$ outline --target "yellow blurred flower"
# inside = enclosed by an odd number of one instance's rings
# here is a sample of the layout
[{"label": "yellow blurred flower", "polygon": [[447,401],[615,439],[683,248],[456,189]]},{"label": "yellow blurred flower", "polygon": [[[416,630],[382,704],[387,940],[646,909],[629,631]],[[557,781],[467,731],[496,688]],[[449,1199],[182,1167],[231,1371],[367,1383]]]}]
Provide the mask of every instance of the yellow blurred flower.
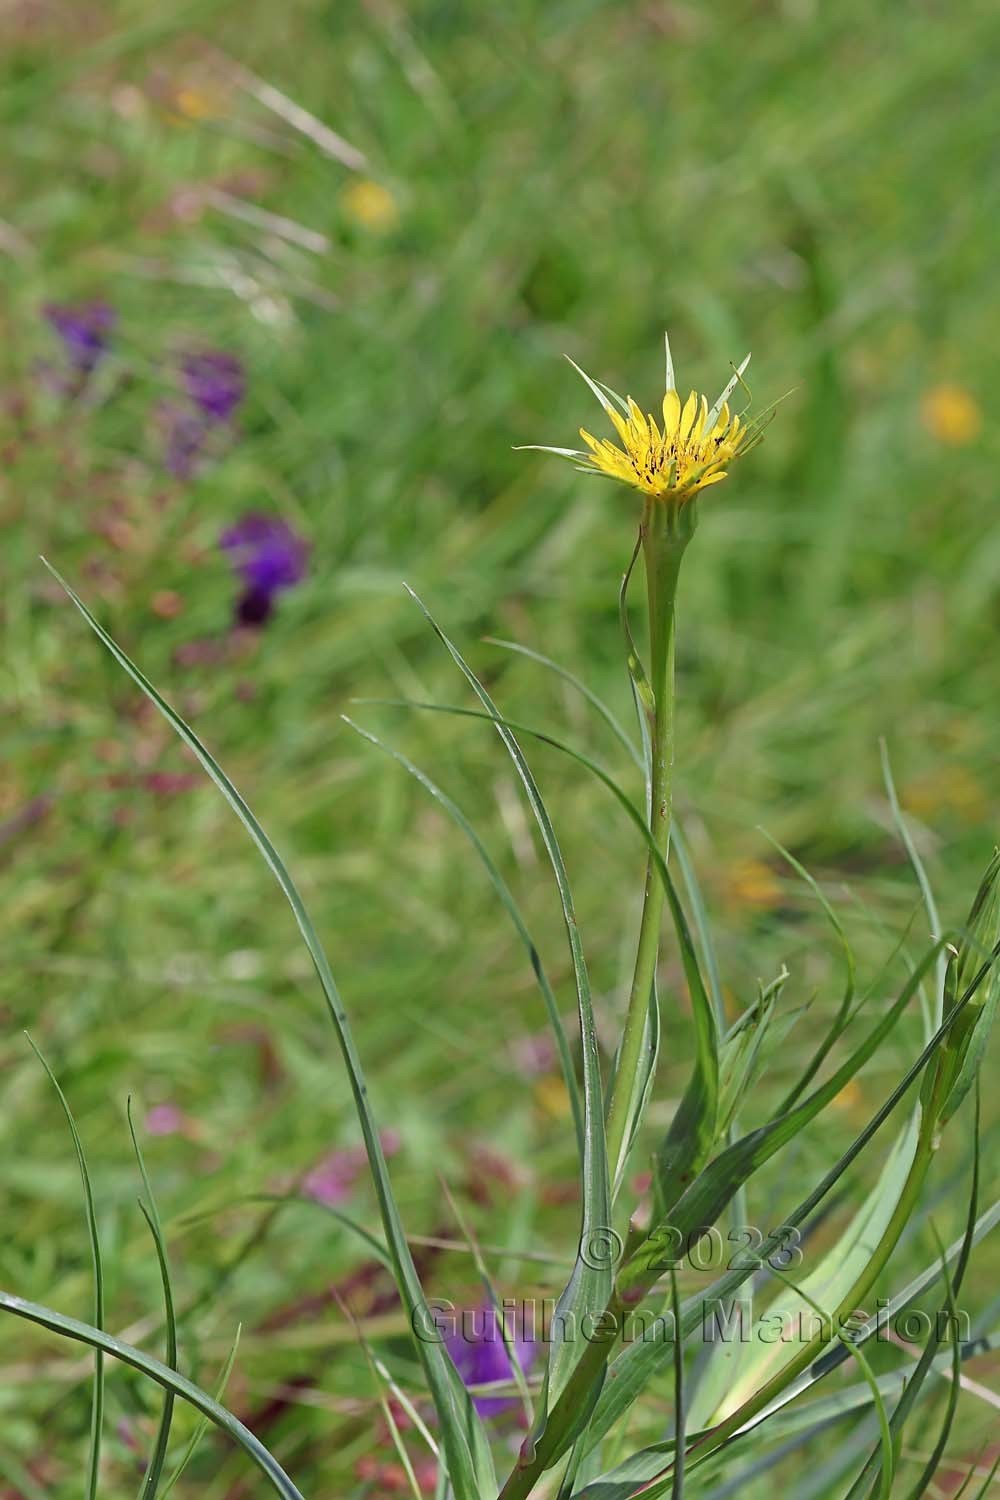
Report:
[{"label": "yellow blurred flower", "polygon": [[982,428],[982,411],[974,396],[963,386],[952,383],[942,383],[931,388],[924,394],[921,404],[921,419],[926,430],[941,443],[951,446],[963,446],[975,441]]},{"label": "yellow blurred flower", "polygon": [[834,1097],[832,1101],[833,1107],[848,1113],[853,1113],[864,1101],[863,1091],[860,1083],[856,1078],[852,1078],[845,1085]]},{"label": "yellow blurred flower", "polygon": [[919,817],[929,817],[946,810],[954,813],[964,822],[973,825],[985,820],[990,812],[989,798],[986,789],[970,770],[961,765],[945,765],[940,770],[917,777],[906,785],[902,794],[903,805]]},{"label": "yellow blurred flower", "polygon": [[768,911],[777,908],[782,903],[782,886],[774,870],[766,862],[753,858],[736,861],[722,873],[722,897],[728,905],[734,908]]},{"label": "yellow blurred flower", "polygon": [[385,233],[394,229],[399,219],[399,209],[395,196],[383,185],[369,178],[355,178],[341,193],[341,203],[346,213],[365,228],[378,233]]},{"label": "yellow blurred flower", "polygon": [[538,1080],[534,1089],[535,1101],[541,1112],[554,1119],[564,1119],[570,1114],[570,1102],[567,1090],[562,1078],[555,1075],[548,1075]]}]

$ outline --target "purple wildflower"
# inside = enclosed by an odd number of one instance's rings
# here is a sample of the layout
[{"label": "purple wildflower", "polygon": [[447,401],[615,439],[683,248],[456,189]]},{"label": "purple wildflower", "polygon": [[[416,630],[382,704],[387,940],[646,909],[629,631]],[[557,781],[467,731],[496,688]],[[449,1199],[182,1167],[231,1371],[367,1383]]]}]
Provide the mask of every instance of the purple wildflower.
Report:
[{"label": "purple wildflower", "polygon": [[[445,1341],[447,1349],[466,1387],[476,1387],[513,1379],[514,1374],[503,1336],[507,1332],[521,1371],[527,1371],[531,1366],[537,1351],[532,1341],[525,1337],[524,1324],[502,1309],[500,1319],[492,1305],[485,1304],[474,1310],[466,1310],[460,1315],[457,1325],[448,1335]],[[517,1398],[509,1396],[477,1395],[472,1398],[476,1408],[482,1418],[492,1418],[517,1406]]]},{"label": "purple wildflower", "polygon": [[301,582],[306,572],[310,545],[281,519],[251,512],[221,534],[220,547],[229,554],[232,565],[246,585],[236,607],[237,621],[245,625],[262,625],[272,614],[275,595]]},{"label": "purple wildflower", "polygon": [[224,351],[207,350],[187,356],[182,367],[182,378],[188,396],[208,423],[224,424],[229,422],[243,399],[245,392],[245,379],[242,365],[237,357]]},{"label": "purple wildflower", "polygon": [[91,373],[107,350],[109,339],[117,318],[116,310],[100,299],[72,304],[47,304],[43,310],[46,319],[62,341],[65,351],[73,370],[83,378]]}]

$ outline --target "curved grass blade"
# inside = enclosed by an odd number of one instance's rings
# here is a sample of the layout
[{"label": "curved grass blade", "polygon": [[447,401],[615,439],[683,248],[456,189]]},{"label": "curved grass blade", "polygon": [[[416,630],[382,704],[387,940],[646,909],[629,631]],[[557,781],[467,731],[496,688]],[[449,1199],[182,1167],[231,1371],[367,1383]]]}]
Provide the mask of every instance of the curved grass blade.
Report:
[{"label": "curved grass blade", "polygon": [[370,1346],[350,1306],[338,1295],[337,1300],[343,1313],[350,1321],[377,1391],[377,1397],[382,1414],[414,1500],[422,1500],[421,1491],[406,1447],[402,1440],[391,1404],[386,1396],[383,1381]]},{"label": "curved grass blade", "polygon": [[[165,1392],[161,1418],[153,1448],[139,1492],[138,1500],[155,1500],[168,1446],[175,1398],[170,1390]],[[167,1340],[167,1361],[169,1368],[177,1369],[176,1331],[170,1285],[169,1270],[162,1236],[158,1222],[140,1199],[139,1206],[155,1243],[163,1291],[166,1318]]]},{"label": "curved grass blade", "polygon": [[280,1207],[296,1204],[318,1211],[330,1217],[357,1236],[371,1253],[391,1274],[394,1268],[393,1260],[384,1243],[349,1215],[334,1206],[297,1192],[283,1194],[254,1194],[235,1199],[232,1203],[272,1203]]},{"label": "curved grass blade", "polygon": [[676,853],[700,945],[706,986],[714,1007],[720,1032],[725,1026],[726,1020],[720,972],[704,898],[695,870],[683,825],[675,810],[672,818],[671,847]]},{"label": "curved grass blade", "polygon": [[575,979],[582,1050],[585,1147],[582,1174],[582,1204],[580,1246],[571,1276],[557,1304],[554,1326],[559,1332],[550,1345],[545,1401],[540,1404],[539,1422],[563,1390],[579,1357],[577,1344],[564,1336],[566,1328],[580,1326],[585,1316],[598,1317],[604,1310],[612,1292],[613,1268],[603,1263],[589,1265],[585,1250],[610,1222],[610,1199],[598,1047],[588,975],[567,872],[552,823],[536,783],[513,732],[468,664],[412,589],[408,591],[487,712],[484,716],[492,721],[514,765],[534,815],[553,870],[562,908]]},{"label": "curved grass blade", "polygon": [[[926,911],[932,939],[937,940],[941,932],[940,920],[932,889],[924,866],[908,828],[899,803],[890,763],[887,742],[883,738],[880,742],[880,753],[884,780],[894,822],[917,880]],[[927,1032],[940,1025],[943,1014],[947,964],[947,955],[943,951],[936,966],[934,1001],[931,1017],[927,1022]]]},{"label": "curved grass blade", "polygon": [[[957,1408],[960,1389],[961,1346],[957,1336],[958,1322],[957,1298],[969,1263],[977,1217],[980,1169],[979,1129],[980,1121],[980,1090],[977,1082],[976,1090],[972,1181],[966,1230],[954,1278],[949,1278],[943,1247],[941,1253],[945,1291],[945,1303],[941,1311],[947,1313],[952,1330],[952,1362],[951,1383],[942,1426],[934,1448],[922,1473],[910,1492],[909,1500],[919,1500],[928,1490],[945,1451]],[[941,1316],[940,1312],[928,1339],[928,1347],[933,1352],[926,1359],[929,1366],[938,1344]],[[920,1365],[910,1386],[921,1378]]]},{"label": "curved grass blade", "polygon": [[[300,1492],[275,1459],[248,1428],[209,1394],[182,1375],[139,1349],[118,1339],[104,1331],[43,1306],[0,1290],[0,1310],[22,1318],[57,1334],[96,1349],[133,1368],[185,1400],[228,1435],[244,1450],[267,1477],[275,1491],[286,1500],[305,1500]],[[161,1500],[165,1500],[168,1486],[161,1494]]]},{"label": "curved grass blade", "polygon": [[[129,1130],[135,1155],[148,1200],[148,1208],[140,1199],[139,1206],[146,1220],[155,1244],[161,1279],[164,1307],[166,1338],[166,1364],[173,1369],[178,1369],[176,1324],[171,1279],[162,1228],[152,1187],[134,1125],[131,1102],[129,1097],[126,1111]],[[169,1441],[175,1398],[173,1392],[167,1390],[164,1394],[162,1413],[154,1445],[139,1492],[139,1500],[155,1500]]]},{"label": "curved grass blade", "polygon": [[[162,1496],[164,1500],[182,1476],[192,1459],[203,1438],[209,1424],[209,1416],[202,1414],[176,1467],[165,1485]],[[242,1328],[238,1326],[214,1393],[214,1400],[220,1403],[225,1392],[237,1354]]]},{"label": "curved grass blade", "polygon": [[[639,1067],[636,1072],[626,1118],[625,1145],[612,1186],[612,1198],[616,1196],[627,1160],[649,1100],[660,1048],[660,1020],[657,990],[655,981],[650,991],[648,1015],[644,1031]],[[581,679],[547,656],[512,642],[486,637],[487,642],[515,652],[537,662],[569,684],[594,708],[644,775],[649,801],[649,729],[644,717],[640,712],[644,749],[641,753],[618,719],[599,696]],[[625,590],[640,549],[638,539],[622,586]],[[632,641],[631,652],[639,673],[638,656]],[[635,692],[635,680],[630,671],[630,679]],[[625,628],[628,640],[628,624],[626,615]],[[564,1476],[564,1487],[568,1476]]]},{"label": "curved grass blade", "polygon": [[447,1202],[472,1255],[473,1263],[493,1313],[522,1406],[526,1426],[530,1429],[533,1418],[533,1405],[523,1366],[512,1337],[492,1278],[475,1235],[445,1179],[441,1177],[439,1181]]},{"label": "curved grass blade", "polygon": [[[984,1500],[991,1491],[994,1479],[1000,1466],[1000,1454],[998,1454],[984,1480],[983,1484],[977,1492],[975,1500]],[[959,1500],[957,1495],[954,1500]],[[973,1469],[970,1474],[976,1472]]]},{"label": "curved grass blade", "polygon": [[[349,1023],[324,949],[299,892],[286,867],[243,797],[197,736],[103,628],[55,569],[45,564],[109,652],[154,705],[193,753],[246,829],[286,897],[314,966],[346,1067],[400,1294],[415,1329],[419,1325],[429,1332],[433,1326],[399,1216],[360,1061]],[[478,1415],[442,1343],[416,1337],[415,1345],[442,1428],[450,1475],[457,1500],[482,1500],[483,1492],[495,1492],[496,1480],[489,1444]]]},{"label": "curved grass blade", "polygon": [[508,914],[528,954],[530,963],[541,993],[555,1038],[564,1083],[569,1097],[577,1135],[578,1151],[582,1161],[584,1146],[584,1127],[582,1103],[571,1052],[556,1000],[542,963],[540,955],[519,908],[505,880],[475,828],[457,804],[410,759],[343,714],[342,720],[364,739],[391,757],[412,775],[450,816],[473,845],[500,900]]},{"label": "curved grass blade", "polygon": [[644,769],[640,752],[617,717],[602,699],[578,676],[553,659],[539,652],[515,642],[486,635],[483,642],[527,658],[540,664],[573,687],[596,711],[639,769]]},{"label": "curved grass blade", "polygon": [[[60,1101],[75,1148],[84,1195],[87,1226],[91,1252],[94,1281],[94,1325],[103,1331],[105,1316],[103,1268],[93,1189],[82,1143],[69,1103],[56,1077],[45,1058],[29,1034],[25,1033],[28,1042],[47,1075]],[[95,1353],[89,1453],[85,1485],[86,1500],[97,1500],[104,1401],[104,1353],[98,1348]]]},{"label": "curved grass blade", "polygon": [[[684,1347],[682,1339],[678,1335],[674,1340],[674,1390],[675,1396],[674,1437],[675,1451],[671,1487],[671,1500],[683,1500],[685,1468],[685,1445],[686,1407],[684,1383]],[[676,1267],[670,1266],[671,1306],[674,1328],[680,1330],[680,1308]]]},{"label": "curved grass blade", "polygon": [[814,1053],[805,1071],[791,1092],[783,1102],[779,1112],[783,1113],[793,1105],[819,1071],[828,1054],[845,1029],[851,1016],[856,987],[856,967],[853,952],[840,919],[816,880],[803,864],[762,827],[760,832],[808,886],[818,901],[839,942],[843,956],[845,972],[844,989],[839,1008],[829,1029]]}]

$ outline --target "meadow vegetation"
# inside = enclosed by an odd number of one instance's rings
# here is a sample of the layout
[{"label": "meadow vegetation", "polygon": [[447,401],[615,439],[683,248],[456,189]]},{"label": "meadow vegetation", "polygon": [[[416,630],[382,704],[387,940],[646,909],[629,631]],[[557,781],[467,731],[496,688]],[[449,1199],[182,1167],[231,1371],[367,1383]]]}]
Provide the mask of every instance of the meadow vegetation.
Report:
[{"label": "meadow vegetation", "polygon": [[[571,741],[642,801],[642,778],[604,720],[572,685],[500,640],[558,660],[626,720],[631,708],[616,596],[634,541],[638,498],[515,445],[568,442],[599,417],[562,353],[652,409],[662,392],[662,329],[668,326],[684,384],[710,391],[748,348],[755,404],[786,396],[763,445],[705,497],[678,593],[676,814],[704,895],[730,1020],[787,966],[779,1009],[790,1020],[742,1114],[745,1129],[772,1115],[840,1005],[843,957],[816,895],[767,836],[806,866],[842,922],[879,1016],[927,945],[927,916],[882,777],[883,738],[907,828],[950,930],[963,922],[1000,828],[996,741],[1000,536],[992,407],[996,343],[995,6],[767,0],[638,4],[527,0],[491,7],[440,0],[206,0],[163,8],[141,0],[18,0],[4,8],[0,407],[4,741],[0,785],[5,954],[0,992],[2,1288],[90,1321],[93,1281],[77,1164],[58,1099],[23,1034],[28,1030],[68,1096],[91,1165],[110,1330],[161,1352],[160,1278],[125,1116],[129,1096],[170,1254],[186,1374],[211,1391],[242,1328],[225,1399],[310,1496],[387,1495],[401,1478],[379,1391],[344,1302],[395,1381],[418,1400],[421,1377],[391,1280],[338,1214],[378,1231],[347,1082],[294,922],[235,818],[185,749],[89,632],[38,556],[49,559],[228,770],[293,872],[327,948],[357,1038],[394,1185],[427,1292],[468,1307],[483,1297],[466,1230],[471,1228],[504,1295],[557,1295],[572,1259],[577,1190],[573,1118],[530,963],[464,833],[399,763],[345,725],[345,714],[417,763],[468,815],[523,911],[573,1037],[573,984],[556,890],[509,760],[488,723],[392,706],[386,699],[477,706],[403,582],[410,583],[510,718]],[[571,874],[607,1071],[629,992],[645,847],[604,787],[554,749],[523,739]],[[94,1363],[87,1351],[9,1317],[0,1326],[0,1493],[28,1500],[81,1494]],[[854,1082],[748,1186],[745,1222],[770,1231],[852,1139],[921,1048],[916,1006]],[[971,1145],[969,1106],[938,1152],[926,1197],[878,1294],[900,1290],[963,1230]],[[102,1495],[134,1494],[159,1420],[159,1394],[130,1371],[108,1368]],[[682,959],[668,929],[660,970],[665,1026],[648,1146],[670,1125],[693,1055]],[[996,1433],[1000,1367],[990,1351],[970,1363],[936,1494],[950,1494]],[[210,1432],[175,1491],[214,1500],[269,1493],[243,1453]],[[847,1482],[795,1450],[739,1493],[842,1496]],[[819,1257],[879,1173],[881,1145],[848,1174],[808,1243]],[[612,1461],[668,1432],[674,1387],[668,1370],[635,1409]],[[994,1331],[998,1251],[985,1239],[961,1290],[975,1332]],[[997,1197],[995,1043],[984,1072],[980,1206]],[[917,1480],[937,1426],[907,1428],[898,1493]],[[879,1434],[868,1413],[836,1429],[855,1472]],[[499,1415],[497,1445],[510,1461],[523,1433],[513,1410]],[[179,1404],[171,1453],[178,1456],[197,1419]],[[879,1374],[908,1360],[886,1343],[870,1353]],[[706,1280],[685,1267],[682,1295]],[[847,1361],[833,1389],[860,1379]]]}]

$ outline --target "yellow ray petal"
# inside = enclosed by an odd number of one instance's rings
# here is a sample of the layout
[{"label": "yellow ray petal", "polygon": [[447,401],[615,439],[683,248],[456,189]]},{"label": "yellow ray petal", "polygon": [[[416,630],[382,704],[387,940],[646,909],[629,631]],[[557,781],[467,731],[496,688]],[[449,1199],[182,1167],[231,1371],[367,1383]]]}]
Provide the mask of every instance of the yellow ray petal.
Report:
[{"label": "yellow ray petal", "polygon": [[676,435],[681,409],[680,399],[676,390],[671,389],[666,392],[663,399],[664,438],[669,439]]},{"label": "yellow ray petal", "polygon": [[728,403],[724,403],[722,407],[717,421],[712,431],[712,437],[718,437],[725,433],[730,421],[730,411]]}]

